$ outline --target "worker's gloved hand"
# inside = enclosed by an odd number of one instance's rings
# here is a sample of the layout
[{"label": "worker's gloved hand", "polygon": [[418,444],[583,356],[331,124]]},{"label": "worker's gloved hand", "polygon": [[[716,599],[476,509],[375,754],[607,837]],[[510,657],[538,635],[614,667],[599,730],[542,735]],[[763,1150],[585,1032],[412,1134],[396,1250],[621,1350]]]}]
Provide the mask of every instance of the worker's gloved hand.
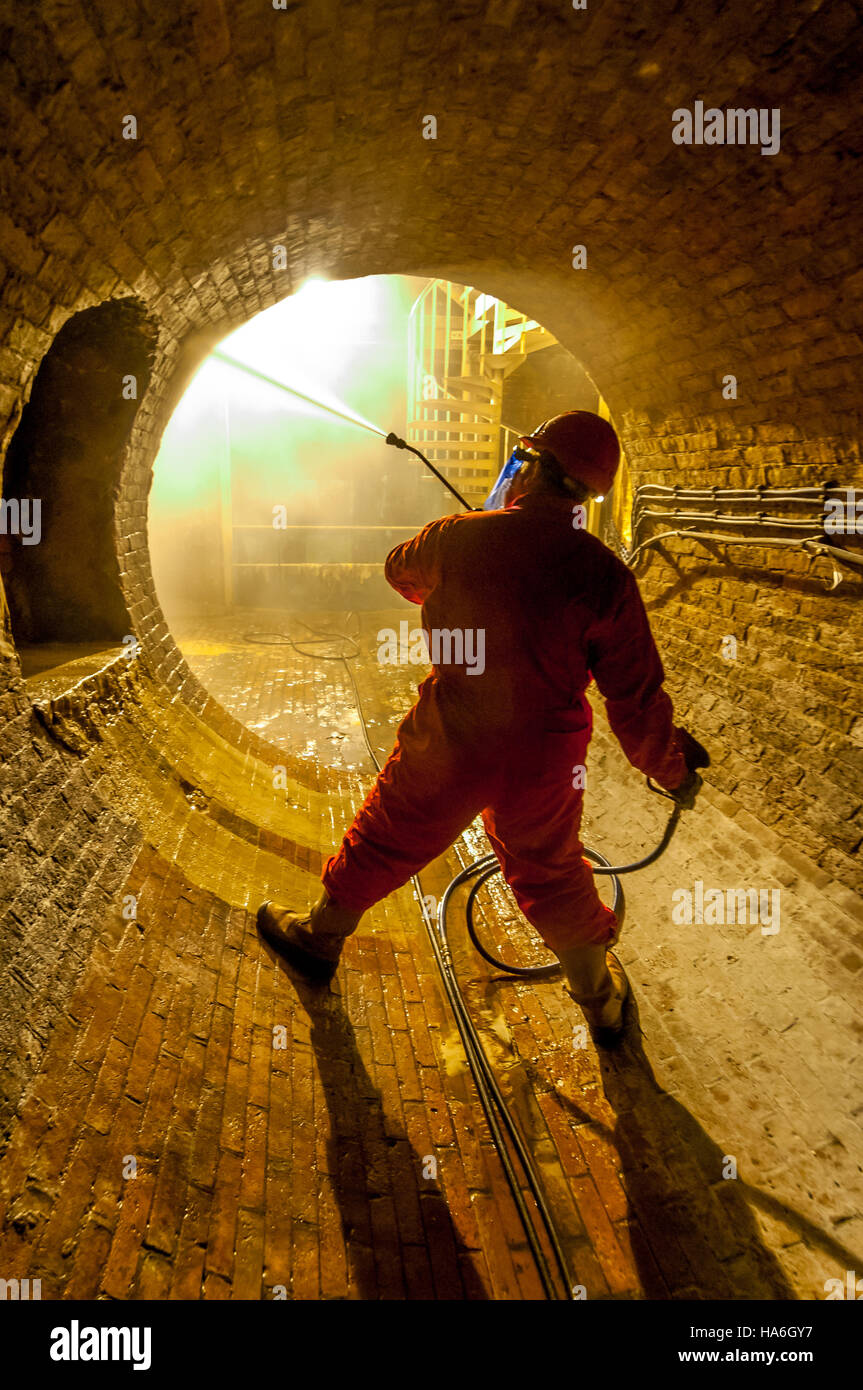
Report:
[{"label": "worker's gloved hand", "polygon": [[705,748],[691,735],[685,729],[679,728],[677,730],[679,745],[688,769],[690,773],[701,767],[710,767],[711,759]]}]

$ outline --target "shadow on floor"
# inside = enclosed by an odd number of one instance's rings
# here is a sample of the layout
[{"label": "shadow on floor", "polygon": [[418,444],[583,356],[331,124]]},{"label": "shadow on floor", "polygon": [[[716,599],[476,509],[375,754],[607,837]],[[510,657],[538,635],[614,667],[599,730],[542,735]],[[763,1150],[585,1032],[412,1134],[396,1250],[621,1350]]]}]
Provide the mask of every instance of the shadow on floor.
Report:
[{"label": "shadow on floor", "polygon": [[[618,1153],[634,1231],[633,1252],[646,1298],[752,1299],[797,1301],[798,1296],[775,1255],[765,1244],[752,1210],[753,1204],[799,1232],[800,1236],[849,1268],[856,1268],[851,1252],[792,1209],[741,1179],[724,1177],[728,1156],[680,1102],[660,1087],[643,1048],[636,1001],[630,1000],[625,1042],[617,1052],[599,1054],[604,1093],[617,1119],[607,1136]],[[597,1124],[594,1118],[554,1090],[551,1094],[577,1123]]]},{"label": "shadow on floor", "polygon": [[359,1299],[485,1300],[490,1296],[461,1243],[440,1184],[423,1178],[423,1160],[402,1129],[384,1109],[382,1098],[361,1058],[353,1028],[339,993],[306,981],[276,956],[311,1024],[311,1040],[328,1113],[327,1168],[340,1216],[345,1245]]},{"label": "shadow on floor", "polygon": [[[599,1053],[603,1090],[615,1116],[614,1128],[605,1133],[618,1154],[632,1227],[632,1249],[645,1298],[662,1299],[678,1296],[706,1299],[743,1299],[794,1300],[795,1294],[776,1258],[765,1246],[739,1180],[723,1180],[724,1153],[687,1109],[659,1086],[643,1048],[636,1001],[630,999],[625,1042],[616,1052]],[[577,1123],[596,1124],[596,1120],[571,1100],[557,1093],[557,1101]]]}]

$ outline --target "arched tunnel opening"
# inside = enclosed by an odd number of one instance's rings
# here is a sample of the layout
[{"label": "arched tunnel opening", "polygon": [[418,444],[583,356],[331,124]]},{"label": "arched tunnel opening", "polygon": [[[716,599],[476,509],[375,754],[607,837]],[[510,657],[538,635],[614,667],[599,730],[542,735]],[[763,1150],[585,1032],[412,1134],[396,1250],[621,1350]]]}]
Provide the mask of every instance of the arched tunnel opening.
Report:
[{"label": "arched tunnel opening", "polygon": [[[0,247],[4,778],[0,806],[0,1274],[7,1297],[117,1301],[585,1300],[591,1304],[785,1303],[855,1297],[863,1264],[859,1079],[863,766],[860,658],[863,512],[859,438],[859,112],[851,88],[860,30],[838,2],[807,9],[729,5],[636,17],[620,3],[580,11],[514,1],[417,12],[410,39],[397,8],[188,4],[109,23],[77,3],[6,21],[7,204]],[[452,665],[484,691],[445,760],[411,715]],[[614,479],[596,441],[567,470],[540,429],[569,411],[621,454]],[[339,849],[399,738],[398,797]],[[609,946],[629,989],[623,1010],[579,974]],[[315,915],[282,951],[264,902]],[[562,695],[541,731],[525,651]],[[544,526],[510,547],[487,528],[532,513]],[[302,969],[316,939],[325,968],[323,982]],[[506,465],[517,482],[484,507]],[[710,754],[696,766],[682,728]],[[410,51],[404,82],[383,84]]]},{"label": "arched tunnel opening", "polygon": [[123,457],[141,394],[146,390],[155,336],[142,306],[132,300],[116,300],[79,312],[64,324],[41,361],[32,390],[6,451],[3,468],[3,496],[16,506],[4,528],[5,554],[4,581],[12,633],[25,673],[79,658],[85,646],[102,651],[109,642],[119,643],[130,627],[120,587],[113,527],[113,509]]},{"label": "arched tunnel opening", "polygon": [[[288,690],[259,674],[288,678],[288,670],[255,647],[288,648],[318,624],[303,647],[319,642],[322,663],[333,658],[320,624],[342,633],[356,623],[368,633],[375,662],[385,634],[409,618],[414,607],[385,582],[382,561],[391,549],[455,507],[481,507],[519,437],[563,409],[609,410],[583,366],[537,322],[477,289],[440,280],[378,276],[350,282],[312,281],[229,336],[208,356],[174,412],[156,456],[149,502],[148,543],[157,598],[185,661],[222,707],[255,730],[291,740],[298,736],[298,714]],[[595,534],[628,533],[631,492],[626,461],[621,460],[613,498],[591,504],[584,525]],[[387,448],[382,422],[394,421],[429,458],[431,469],[411,454]],[[348,746],[366,758],[354,711]],[[428,665],[415,641],[407,674]],[[438,467],[464,497],[459,504],[431,468]],[[321,736],[337,745],[348,737],[336,727]]]}]

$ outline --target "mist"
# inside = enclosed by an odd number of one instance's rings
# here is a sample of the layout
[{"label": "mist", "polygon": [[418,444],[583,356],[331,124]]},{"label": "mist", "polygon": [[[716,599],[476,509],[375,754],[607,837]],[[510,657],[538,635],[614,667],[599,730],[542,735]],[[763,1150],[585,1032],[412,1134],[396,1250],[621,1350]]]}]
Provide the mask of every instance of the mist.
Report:
[{"label": "mist", "polygon": [[155,465],[149,512],[150,545],[156,589],[167,618],[217,611],[228,606],[337,609],[387,606],[393,598],[382,577],[382,562],[390,548],[432,518],[458,506],[413,456],[393,449],[361,423],[404,435],[406,427],[409,310],[424,281],[391,275],[331,283],[316,281],[254,318],[220,343],[218,351],[360,420],[357,424],[340,419],[210,355],[198,371],[167,426]]}]

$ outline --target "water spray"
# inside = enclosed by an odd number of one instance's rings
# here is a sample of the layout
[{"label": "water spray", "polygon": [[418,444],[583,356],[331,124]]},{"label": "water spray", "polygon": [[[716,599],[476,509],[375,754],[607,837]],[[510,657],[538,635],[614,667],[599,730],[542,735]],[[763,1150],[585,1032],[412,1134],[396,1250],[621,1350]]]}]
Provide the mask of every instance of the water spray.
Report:
[{"label": "water spray", "polygon": [[212,356],[232,367],[248,374],[313,406],[381,437],[386,437],[386,431],[364,420],[358,416],[338,409],[314,398],[303,392],[261,372],[244,363],[237,360],[216,349]]},{"label": "water spray", "polygon": [[420,450],[409,444],[393,432],[389,433],[351,413],[340,410],[290,386],[216,349],[211,355],[226,364],[340,419],[384,438],[386,444],[412,453],[419,458],[432,473],[468,512],[475,510],[449,481]]}]

